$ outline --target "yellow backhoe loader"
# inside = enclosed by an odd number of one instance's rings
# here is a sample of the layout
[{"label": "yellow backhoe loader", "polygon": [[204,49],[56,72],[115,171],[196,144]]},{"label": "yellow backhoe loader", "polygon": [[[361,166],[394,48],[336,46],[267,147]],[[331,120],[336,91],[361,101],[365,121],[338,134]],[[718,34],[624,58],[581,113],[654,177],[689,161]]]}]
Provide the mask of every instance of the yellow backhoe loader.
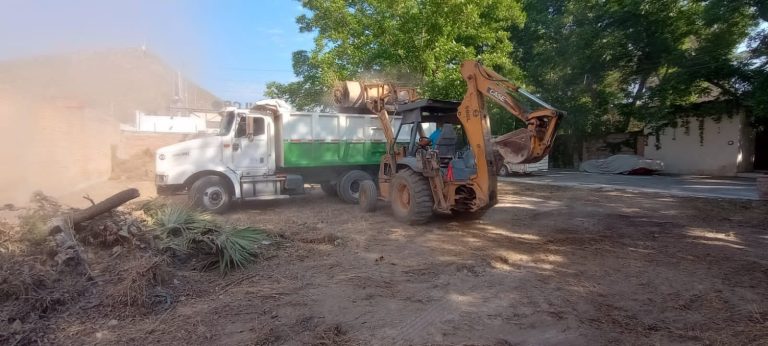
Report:
[{"label": "yellow backhoe loader", "polygon": [[[478,217],[497,202],[496,168],[498,164],[494,154],[496,149],[509,161],[516,163],[534,163],[546,156],[551,150],[559,122],[565,114],[475,61],[465,61],[461,66],[461,73],[468,87],[462,102],[418,98],[414,88],[403,88],[387,83],[344,82],[334,90],[334,100],[338,108],[345,111],[358,110],[377,114],[387,143],[387,153],[382,157],[376,185],[373,181],[364,181],[360,187],[360,204],[365,211],[373,212],[379,199],[389,202],[396,218],[411,224],[425,223],[435,213]],[[526,127],[492,140],[489,119],[486,109],[486,99],[493,101],[524,122]],[[398,115],[399,124],[394,124],[390,115]],[[530,112],[527,102],[536,109]]]}]

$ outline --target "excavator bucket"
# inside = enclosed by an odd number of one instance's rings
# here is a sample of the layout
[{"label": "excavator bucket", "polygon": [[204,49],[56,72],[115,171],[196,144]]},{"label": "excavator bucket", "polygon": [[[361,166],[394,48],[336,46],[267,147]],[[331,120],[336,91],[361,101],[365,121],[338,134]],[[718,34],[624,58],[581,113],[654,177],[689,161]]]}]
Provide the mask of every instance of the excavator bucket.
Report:
[{"label": "excavator bucket", "polygon": [[510,132],[495,139],[496,151],[503,156],[506,162],[517,164],[521,164],[534,163],[538,162],[548,155],[552,147],[553,142],[560,120],[566,113],[552,109],[541,109],[528,114],[529,126]]},{"label": "excavator bucket", "polygon": [[496,148],[506,162],[518,164],[529,160],[532,153],[532,135],[528,129],[522,128],[503,135],[495,139]]},{"label": "excavator bucket", "polygon": [[517,164],[534,163],[540,161],[548,154],[549,150],[547,150],[538,155],[536,154],[534,149],[537,141],[533,133],[528,128],[522,128],[503,135],[494,140],[497,150],[506,162]]}]

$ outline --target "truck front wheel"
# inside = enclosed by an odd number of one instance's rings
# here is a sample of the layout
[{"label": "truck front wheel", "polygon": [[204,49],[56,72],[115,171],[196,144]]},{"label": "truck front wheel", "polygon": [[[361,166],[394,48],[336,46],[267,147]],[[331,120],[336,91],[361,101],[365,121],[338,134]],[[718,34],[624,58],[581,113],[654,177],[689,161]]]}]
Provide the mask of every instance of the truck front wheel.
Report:
[{"label": "truck front wheel", "polygon": [[359,170],[353,170],[344,174],[338,182],[337,187],[338,196],[344,201],[348,203],[355,204],[359,202],[360,182],[368,180],[372,180],[372,177],[366,172]]},{"label": "truck front wheel", "polygon": [[206,176],[196,181],[190,189],[189,199],[193,205],[203,210],[215,213],[223,213],[228,209],[232,197],[229,189],[226,183],[221,177],[215,176]]}]

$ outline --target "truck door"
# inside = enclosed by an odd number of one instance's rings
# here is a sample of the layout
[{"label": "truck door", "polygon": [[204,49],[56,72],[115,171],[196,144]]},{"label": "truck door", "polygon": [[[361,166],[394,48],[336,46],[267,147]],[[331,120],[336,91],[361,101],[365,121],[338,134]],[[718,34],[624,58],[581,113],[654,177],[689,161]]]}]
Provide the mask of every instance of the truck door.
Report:
[{"label": "truck door", "polygon": [[259,116],[240,116],[232,143],[232,166],[236,171],[240,171],[245,176],[258,176],[272,174],[274,171],[274,160],[273,147],[270,134],[273,128],[271,119]]}]

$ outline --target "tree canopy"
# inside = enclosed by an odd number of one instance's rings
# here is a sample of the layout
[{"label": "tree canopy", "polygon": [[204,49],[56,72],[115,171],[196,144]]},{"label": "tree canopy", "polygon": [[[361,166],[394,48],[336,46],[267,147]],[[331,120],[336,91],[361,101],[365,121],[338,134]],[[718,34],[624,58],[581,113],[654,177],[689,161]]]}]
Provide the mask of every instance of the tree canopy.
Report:
[{"label": "tree canopy", "polygon": [[[681,114],[679,110],[699,100],[719,94],[738,104],[750,104],[756,114],[768,114],[767,42],[765,30],[756,30],[761,19],[765,21],[768,8],[763,0],[321,0],[303,0],[302,5],[310,13],[297,17],[300,32],[316,34],[312,51],[294,51],[293,67],[299,81],[285,84],[273,82],[268,85],[266,96],[285,98],[300,109],[323,106],[333,84],[341,80],[357,78],[380,78],[419,86],[426,97],[460,99],[465,87],[458,71],[459,63],[466,59],[477,59],[501,74],[539,94],[550,103],[568,112],[563,130],[582,137],[626,130],[631,118],[646,124],[665,124]],[[495,132],[510,130],[510,124],[497,118],[494,122]]]},{"label": "tree canopy", "polygon": [[512,28],[521,28],[525,20],[521,2],[517,0],[306,0],[301,3],[311,14],[297,17],[300,32],[316,33],[314,50],[296,52],[293,57],[294,71],[300,80],[289,84],[270,83],[267,92],[268,96],[287,98],[299,107],[307,107],[306,103],[323,104],[321,88],[326,90],[337,81],[361,77],[394,79],[421,87],[423,94],[436,98],[459,99],[463,95],[464,85],[458,70],[460,63],[467,59],[477,59],[507,75],[520,76],[520,71],[509,57],[513,52],[508,30]]},{"label": "tree canopy", "polygon": [[716,0],[704,1],[658,0],[652,1],[632,0],[529,0],[524,3],[528,20],[515,42],[523,53],[517,57],[528,81],[539,88],[540,92],[572,114],[569,120],[571,128],[586,136],[625,129],[630,118],[653,124],[662,124],[674,118],[681,107],[718,93],[736,100],[746,97],[751,91],[750,63],[736,53],[737,46],[745,40],[757,23],[756,6],[749,1]]}]

